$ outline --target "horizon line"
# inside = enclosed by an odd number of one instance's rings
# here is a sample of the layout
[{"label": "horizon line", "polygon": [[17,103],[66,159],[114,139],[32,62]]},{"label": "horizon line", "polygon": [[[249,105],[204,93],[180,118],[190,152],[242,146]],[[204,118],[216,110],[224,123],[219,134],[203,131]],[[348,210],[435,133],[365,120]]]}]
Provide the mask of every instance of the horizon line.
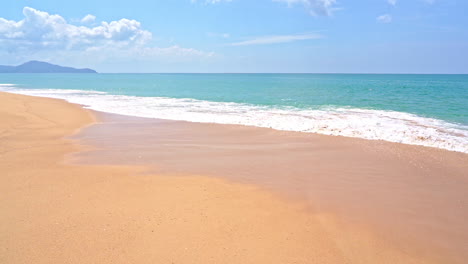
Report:
[{"label": "horizon line", "polygon": [[99,74],[350,74],[348,75],[357,74],[372,74],[379,75],[377,74],[396,75],[453,75],[468,75],[468,72],[464,73],[413,73],[415,72],[409,73],[398,73],[374,72],[376,73],[368,72],[96,72]]},{"label": "horizon line", "polygon": [[331,75],[335,74],[352,75],[364,74],[373,75],[468,75],[468,72],[464,73],[414,73],[416,72],[403,73],[373,72],[312,72],[100,72],[96,71],[95,73],[79,73],[57,72],[38,72],[34,73],[20,72],[0,72],[0,74],[316,74]]}]

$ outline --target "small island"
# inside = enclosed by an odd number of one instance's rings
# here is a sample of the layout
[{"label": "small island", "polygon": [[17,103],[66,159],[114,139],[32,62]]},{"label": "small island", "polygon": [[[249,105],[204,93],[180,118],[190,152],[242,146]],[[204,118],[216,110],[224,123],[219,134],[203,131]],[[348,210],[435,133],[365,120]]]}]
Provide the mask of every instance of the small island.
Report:
[{"label": "small island", "polygon": [[82,69],[78,69],[70,67],[65,67],[45,62],[37,61],[30,61],[17,66],[8,66],[0,65],[0,73],[97,73],[96,71],[88,68]]}]

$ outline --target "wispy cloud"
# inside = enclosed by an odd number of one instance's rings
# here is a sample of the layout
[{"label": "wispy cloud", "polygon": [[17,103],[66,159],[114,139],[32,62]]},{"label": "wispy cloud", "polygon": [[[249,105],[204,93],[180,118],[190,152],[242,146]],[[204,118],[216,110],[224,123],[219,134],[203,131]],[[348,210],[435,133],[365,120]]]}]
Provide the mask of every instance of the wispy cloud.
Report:
[{"label": "wispy cloud", "polygon": [[[337,0],[271,0],[277,2],[281,2],[285,3],[290,7],[296,4],[303,5],[310,14],[314,16],[330,16],[337,8],[335,7]],[[214,4],[222,2],[230,2],[233,0],[189,0],[193,3],[200,2],[207,4]],[[426,0],[424,1],[430,1]]]},{"label": "wispy cloud", "polygon": [[96,16],[89,14],[87,15],[81,19],[81,23],[91,23],[95,21],[96,17]]},{"label": "wispy cloud", "polygon": [[390,5],[395,6],[397,4],[397,0],[387,0],[387,1]]},{"label": "wispy cloud", "polygon": [[384,15],[379,16],[376,18],[378,22],[383,23],[391,23],[392,21],[392,16],[388,14],[384,14]]},{"label": "wispy cloud", "polygon": [[336,0],[274,0],[272,1],[278,2],[282,2],[287,3],[289,7],[290,6],[297,4],[301,4],[308,10],[311,15],[316,16],[331,16],[332,14],[337,8],[335,7],[337,2]]},{"label": "wispy cloud", "polygon": [[239,42],[231,43],[230,46],[238,46],[259,45],[275,44],[280,43],[286,43],[303,40],[318,39],[324,38],[323,37],[323,36],[319,34],[314,33],[312,34],[289,35],[286,35],[263,36],[243,41]]}]

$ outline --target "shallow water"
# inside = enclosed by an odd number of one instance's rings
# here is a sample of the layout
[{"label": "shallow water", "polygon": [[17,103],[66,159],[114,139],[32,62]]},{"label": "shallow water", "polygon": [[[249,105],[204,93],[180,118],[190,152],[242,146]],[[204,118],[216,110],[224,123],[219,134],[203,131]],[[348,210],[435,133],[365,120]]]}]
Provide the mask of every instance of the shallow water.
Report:
[{"label": "shallow water", "polygon": [[0,83],[9,84],[0,86],[0,90],[32,95],[60,98],[87,106],[95,110],[133,116],[211,123],[234,124],[273,128],[279,130],[309,132],[387,141],[435,147],[468,153],[468,75],[399,75],[361,74],[39,74],[1,74]]}]

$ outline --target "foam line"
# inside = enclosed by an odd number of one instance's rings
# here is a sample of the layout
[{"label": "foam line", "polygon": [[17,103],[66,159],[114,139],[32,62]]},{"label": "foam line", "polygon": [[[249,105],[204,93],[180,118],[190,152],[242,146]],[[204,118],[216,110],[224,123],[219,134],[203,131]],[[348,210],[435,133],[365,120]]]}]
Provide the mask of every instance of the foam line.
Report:
[{"label": "foam line", "polygon": [[404,112],[350,108],[328,106],[321,109],[308,109],[272,107],[235,103],[206,101],[187,98],[181,99],[162,97],[142,97],[108,94],[104,92],[73,90],[37,89],[19,89],[12,86],[0,86],[0,90],[29,95],[64,99],[70,102],[84,105],[93,110],[132,116],[208,123],[233,124],[271,128],[279,130],[318,133],[328,135],[352,137],[374,140],[379,140],[432,147],[468,153],[468,127],[432,118],[427,118]]}]

